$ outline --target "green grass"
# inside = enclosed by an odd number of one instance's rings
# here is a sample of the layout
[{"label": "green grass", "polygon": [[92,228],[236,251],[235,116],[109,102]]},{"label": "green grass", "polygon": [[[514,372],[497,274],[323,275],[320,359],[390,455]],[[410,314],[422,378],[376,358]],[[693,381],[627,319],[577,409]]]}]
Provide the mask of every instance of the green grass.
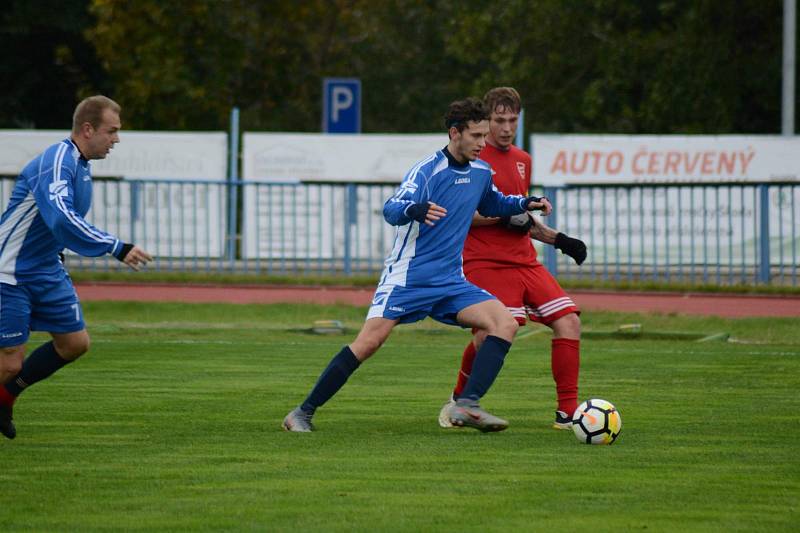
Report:
[{"label": "green grass", "polygon": [[[70,269],[70,274],[73,280],[79,283],[104,282],[133,283],[182,283],[214,285],[259,285],[342,286],[373,288],[379,279],[378,274],[372,275],[289,275],[256,273],[198,272],[145,271],[139,272],[126,271],[121,270],[103,271],[85,271]],[[648,280],[628,281],[604,281],[596,279],[572,280],[564,278],[558,281],[564,288],[582,290],[671,292],[708,293],[795,296],[800,296],[800,288],[788,285],[738,284],[726,285],[715,283],[706,284],[683,282],[656,282]]]},{"label": "green grass", "polygon": [[[570,433],[550,430],[555,398],[549,366],[549,334],[537,331],[516,341],[499,378],[483,405],[511,421],[508,431],[486,435],[470,430],[440,430],[435,418],[450,389],[468,333],[429,322],[398,328],[378,354],[359,369],[338,395],[318,412],[314,434],[289,434],[279,430],[281,418],[302,399],[324,366],[360,325],[364,309],[299,305],[199,305],[99,302],[84,306],[94,344],[88,356],[25,393],[16,406],[17,440],[0,442],[0,527],[4,531],[174,530],[365,531],[796,531],[800,493],[800,439],[797,392],[800,387],[800,330],[795,319],[729,319],[585,312],[582,317],[585,330],[603,331],[631,321],[641,323],[644,331],[730,332],[737,341],[699,343],[681,340],[589,338],[582,345],[581,398],[600,397],[614,402],[623,416],[623,431],[611,447],[581,445]],[[348,335],[318,336],[303,332],[314,319],[339,318],[352,330]]]}]

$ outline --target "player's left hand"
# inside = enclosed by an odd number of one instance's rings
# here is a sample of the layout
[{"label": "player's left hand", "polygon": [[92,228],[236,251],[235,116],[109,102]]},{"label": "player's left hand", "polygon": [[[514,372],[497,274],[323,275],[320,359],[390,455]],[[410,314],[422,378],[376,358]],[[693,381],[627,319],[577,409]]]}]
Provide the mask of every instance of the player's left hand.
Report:
[{"label": "player's left hand", "polygon": [[554,247],[561,250],[563,254],[570,256],[574,260],[577,265],[581,265],[585,260],[587,256],[587,249],[585,243],[579,239],[570,237],[563,233],[558,232],[555,239]]},{"label": "player's left hand", "polygon": [[122,257],[118,256],[118,259],[133,269],[137,271],[143,266],[153,259],[153,257],[138,246],[126,243],[123,247],[122,252]]},{"label": "player's left hand", "polygon": [[552,206],[548,199],[544,197],[528,197],[527,211],[534,211],[536,210],[541,211],[542,215],[545,216],[549,215],[552,211]]}]

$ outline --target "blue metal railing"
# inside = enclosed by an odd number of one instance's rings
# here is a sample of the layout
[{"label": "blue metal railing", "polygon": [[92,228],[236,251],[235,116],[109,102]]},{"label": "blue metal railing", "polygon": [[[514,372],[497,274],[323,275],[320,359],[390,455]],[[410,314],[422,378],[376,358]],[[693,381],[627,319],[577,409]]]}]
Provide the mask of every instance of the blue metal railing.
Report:
[{"label": "blue metal railing", "polygon": [[[136,180],[94,180],[94,206],[87,218],[97,226],[141,246],[157,256],[151,269],[159,271],[224,272],[299,275],[378,275],[393,241],[394,229],[382,220],[383,202],[394,192],[395,185],[331,183],[285,183],[238,181],[231,176],[225,181]],[[592,281],[649,281],[697,284],[774,284],[798,287],[800,183],[778,183],[682,184],[547,187],[541,191],[552,201],[555,210],[544,222],[586,242],[590,252],[587,261],[580,267],[549,246],[537,244],[543,264],[561,279]],[[71,254],[67,262],[71,270],[115,270],[123,267],[113,258],[81,258]],[[0,198],[5,206],[13,188],[14,179],[0,179]]]}]

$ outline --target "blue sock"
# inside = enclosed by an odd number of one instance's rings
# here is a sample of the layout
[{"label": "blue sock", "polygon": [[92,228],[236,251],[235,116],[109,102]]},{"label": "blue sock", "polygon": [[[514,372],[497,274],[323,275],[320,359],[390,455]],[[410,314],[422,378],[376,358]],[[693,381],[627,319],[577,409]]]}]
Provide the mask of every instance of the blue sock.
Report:
[{"label": "blue sock", "polygon": [[494,382],[502,367],[507,353],[511,346],[510,342],[495,336],[490,335],[486,337],[474,360],[471,374],[461,395],[458,399],[467,399],[473,401],[478,401],[484,396]]},{"label": "blue sock", "polygon": [[301,409],[308,413],[313,414],[317,408],[321,406],[331,398],[345,383],[350,376],[358,367],[360,363],[348,346],[345,346],[331,361],[327,367],[322,373],[312,390],[305,400],[301,405]]},{"label": "blue sock", "polygon": [[21,371],[5,384],[6,390],[12,395],[16,397],[25,389],[31,385],[48,377],[70,362],[58,355],[55,349],[52,340],[40,346],[27,357],[24,362]]}]

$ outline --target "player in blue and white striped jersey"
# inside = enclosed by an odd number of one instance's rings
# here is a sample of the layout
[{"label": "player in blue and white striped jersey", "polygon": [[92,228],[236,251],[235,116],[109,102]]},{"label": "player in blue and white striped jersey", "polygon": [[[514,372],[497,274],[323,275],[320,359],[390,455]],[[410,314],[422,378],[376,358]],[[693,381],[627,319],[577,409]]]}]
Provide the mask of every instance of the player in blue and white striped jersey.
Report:
[{"label": "player in blue and white striped jersey", "polygon": [[[12,439],[17,434],[12,418],[12,407],[18,395],[27,387],[48,377],[68,363],[74,361],[88,350],[89,340],[76,292],[59,256],[64,248],[92,257],[110,254],[136,270],[153,258],[145,251],[91,225],[84,218],[91,205],[92,185],[89,160],[104,158],[119,140],[118,132],[121,127],[119,105],[107,97],[98,95],[84,99],[75,109],[71,137],[49,147],[25,166],[18,178],[8,206],[0,219],[0,432]],[[25,346],[31,330],[50,332],[53,340],[37,348],[25,359]]]},{"label": "player in blue and white striped jersey", "polygon": [[469,98],[451,104],[445,119],[450,141],[446,147],[420,162],[411,169],[396,192],[384,205],[384,219],[398,227],[394,244],[363,327],[354,342],[342,349],[331,361],[303,403],[284,417],[283,426],[287,431],[306,432],[313,430],[311,420],[316,410],[336,393],[361,363],[376,352],[397,324],[415,322],[429,316],[441,322],[476,329],[483,341],[477,355],[470,380],[451,412],[453,425],[474,427],[482,431],[501,431],[507,427],[506,421],[483,410],[478,403],[499,373],[518,326],[508,310],[492,295],[468,282],[463,275],[461,256],[465,239],[475,212],[491,217],[506,217],[545,207],[538,197],[504,196],[493,187],[489,165],[477,159],[489,131],[489,113],[480,100]]}]

